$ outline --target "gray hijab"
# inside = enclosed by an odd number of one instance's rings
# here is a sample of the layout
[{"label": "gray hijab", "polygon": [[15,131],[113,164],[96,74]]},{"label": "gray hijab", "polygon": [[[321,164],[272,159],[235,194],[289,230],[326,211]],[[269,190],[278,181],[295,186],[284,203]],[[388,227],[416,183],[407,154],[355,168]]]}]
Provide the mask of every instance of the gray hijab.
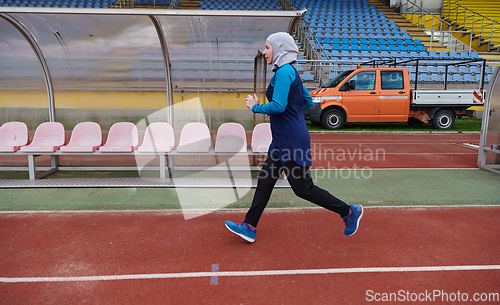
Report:
[{"label": "gray hijab", "polygon": [[292,36],[285,32],[278,32],[270,35],[267,39],[268,42],[270,42],[273,48],[273,57],[272,61],[273,69],[271,70],[276,71],[280,67],[285,64],[294,62],[296,60],[298,53],[298,48]]}]

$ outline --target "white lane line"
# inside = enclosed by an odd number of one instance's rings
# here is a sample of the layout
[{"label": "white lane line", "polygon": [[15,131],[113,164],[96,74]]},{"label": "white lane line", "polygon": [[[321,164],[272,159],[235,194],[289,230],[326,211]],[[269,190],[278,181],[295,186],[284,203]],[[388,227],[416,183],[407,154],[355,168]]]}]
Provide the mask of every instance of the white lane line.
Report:
[{"label": "white lane line", "polygon": [[187,278],[222,277],[243,277],[297,275],[313,275],[359,273],[394,273],[417,272],[454,271],[471,271],[494,270],[500,270],[500,265],[466,265],[464,266],[431,266],[409,267],[379,267],[357,268],[310,269],[284,270],[245,271],[207,272],[168,273],[150,274],[111,275],[107,276],[89,276],[67,277],[26,277],[18,278],[0,277],[0,283],[26,283],[49,282],[74,282],[97,281],[129,280],[150,279],[170,279]]}]

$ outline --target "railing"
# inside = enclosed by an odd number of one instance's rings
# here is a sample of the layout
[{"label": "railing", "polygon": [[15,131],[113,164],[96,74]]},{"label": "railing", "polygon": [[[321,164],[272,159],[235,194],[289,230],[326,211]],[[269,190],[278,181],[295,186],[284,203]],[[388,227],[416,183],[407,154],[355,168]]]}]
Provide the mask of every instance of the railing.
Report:
[{"label": "railing", "polygon": [[[484,33],[485,28],[489,28],[489,24],[491,24],[491,33],[489,39],[491,43],[493,40],[494,33],[500,32],[500,23],[485,16],[469,9],[455,2],[450,1],[448,7],[447,18],[454,21],[458,23],[462,23],[463,27],[467,27],[467,22],[471,20],[471,32],[475,33],[479,33],[480,37],[484,37],[483,33]],[[481,27],[478,32],[477,27]],[[443,10],[443,16],[446,14]],[[484,38],[483,38],[483,40],[489,40]]]},{"label": "railing", "polygon": [[296,11],[297,9],[292,0],[278,0],[279,4],[285,12],[286,11]]},{"label": "railing", "polygon": [[177,9],[179,6],[179,1],[175,0],[171,0],[170,5],[169,3],[168,9]]},{"label": "railing", "polygon": [[[417,90],[417,83],[420,89],[484,89],[486,78],[486,73],[485,68],[486,64],[486,60],[481,58],[463,60],[459,59],[453,60],[434,59],[426,58],[398,59],[395,58],[390,60],[373,60],[368,62],[359,60],[299,60],[297,64],[297,68],[301,65],[307,69],[315,69],[320,75],[316,76],[320,79],[325,79],[328,81],[318,82],[316,79],[312,80],[308,80],[304,77],[304,73],[309,71],[300,72],[303,74],[302,80],[307,89],[311,90],[323,86],[334,77],[347,70],[356,69],[358,65],[362,67],[372,66],[377,67],[383,66],[388,67],[405,67],[414,78],[411,81],[413,87]],[[461,66],[466,66],[468,65],[473,66],[479,69],[480,79],[473,81],[452,81],[449,73],[452,66],[457,68]],[[430,80],[423,80],[420,76],[424,74],[429,75],[429,73],[435,73],[441,75],[442,79],[438,81]],[[427,67],[441,68],[434,72],[428,72]]]},{"label": "railing", "polygon": [[[114,7],[115,8],[120,9],[124,9],[135,8],[135,0],[118,0]],[[173,9],[177,9],[179,6],[179,1],[177,0],[171,0],[169,5],[167,7],[163,6],[160,7],[162,8]],[[153,7],[147,7],[150,8],[155,9],[159,7],[156,1],[153,1],[152,6]]]},{"label": "railing", "polygon": [[[312,30],[303,17],[297,23],[295,27],[295,33],[297,41],[300,45],[304,52],[304,57],[308,60],[305,62],[314,61],[320,61],[324,57],[330,60],[330,56],[327,56],[325,51],[322,45],[317,38],[314,31]],[[329,81],[326,77],[322,77],[323,75],[321,66],[311,65],[310,67],[312,72],[314,72],[315,82],[321,85]],[[283,10],[293,11],[297,11],[298,9],[295,5],[293,0],[279,0],[279,3]]]},{"label": "railing", "polygon": [[[432,52],[433,42],[438,42],[444,45],[452,51],[458,52],[459,51],[467,51],[469,56],[470,56],[473,51],[472,45],[473,31],[451,31],[452,24],[441,18],[440,18],[424,9],[411,0],[406,0],[408,1],[401,6],[401,14],[419,28],[425,30],[426,34],[430,35],[430,39],[429,52]],[[461,34],[459,35],[469,34],[470,38],[468,44],[466,44],[456,38],[453,34]]]}]

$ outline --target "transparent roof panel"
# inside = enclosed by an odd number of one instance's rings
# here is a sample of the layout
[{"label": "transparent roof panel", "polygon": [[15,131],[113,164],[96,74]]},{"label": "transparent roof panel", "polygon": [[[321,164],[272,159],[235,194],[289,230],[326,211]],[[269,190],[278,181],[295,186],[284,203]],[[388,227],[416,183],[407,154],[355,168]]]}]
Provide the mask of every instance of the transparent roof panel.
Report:
[{"label": "transparent roof panel", "polygon": [[[139,121],[155,113],[170,113],[166,121],[178,121],[176,129],[180,128],[183,122],[200,120],[200,110],[210,124],[237,119],[247,120],[252,114],[231,101],[253,91],[254,59],[258,51],[263,49],[267,36],[274,32],[283,31],[289,32],[294,22],[303,12],[257,11],[192,11],[172,10],[48,9],[0,7],[1,46],[5,46],[13,39],[17,41],[17,46],[1,50],[9,60],[8,66],[0,70],[0,79],[10,79],[13,71],[32,83],[33,88],[45,90],[45,77],[35,54],[16,26],[33,38],[47,64],[53,91],[53,101],[47,101],[48,107],[54,107],[56,121],[62,122],[68,130],[79,122],[91,120],[99,122],[105,131],[116,121]],[[0,83],[0,90],[18,91],[24,86],[18,82]],[[14,103],[21,105],[28,103],[28,99],[19,96]],[[171,112],[162,110],[167,107],[173,107]],[[14,21],[15,25],[7,22],[8,18]],[[31,54],[30,60],[25,60],[27,54]],[[210,126],[212,130],[218,126]]]}]

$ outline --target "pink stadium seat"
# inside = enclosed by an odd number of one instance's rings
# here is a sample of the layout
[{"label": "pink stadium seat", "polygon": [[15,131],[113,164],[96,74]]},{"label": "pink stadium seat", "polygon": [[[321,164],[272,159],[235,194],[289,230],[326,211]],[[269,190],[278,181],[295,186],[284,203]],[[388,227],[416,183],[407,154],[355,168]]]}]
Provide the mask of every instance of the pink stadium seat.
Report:
[{"label": "pink stadium seat", "polygon": [[99,124],[94,122],[81,122],[74,127],[69,143],[66,145],[61,147],[59,151],[64,152],[89,153],[93,152],[102,145],[102,135],[101,128]]},{"label": "pink stadium seat", "polygon": [[142,145],[138,149],[139,152],[171,152],[175,145],[175,136],[174,131],[172,127],[169,123],[161,122],[156,122],[151,124],[147,127],[144,135],[144,139]]},{"label": "pink stadium seat", "polygon": [[108,133],[108,137],[105,145],[101,146],[99,149],[100,152],[131,152],[138,147],[138,131],[136,125],[132,123],[128,122],[119,122],[112,125]]},{"label": "pink stadium seat", "polygon": [[272,141],[272,135],[270,125],[270,123],[260,123],[255,126],[253,130],[252,137],[251,148],[253,152],[267,152],[270,145]]},{"label": "pink stadium seat", "polygon": [[211,140],[209,128],[206,124],[197,122],[193,122],[187,124],[182,128],[179,142],[177,149],[177,151],[182,152],[209,152],[211,148]]},{"label": "pink stadium seat", "polygon": [[28,144],[28,129],[25,123],[21,122],[7,122],[0,127],[0,152],[16,152],[19,148]]},{"label": "pink stadium seat", "polygon": [[224,152],[246,152],[247,148],[246,133],[244,128],[241,124],[237,123],[224,123],[218,128],[215,147],[215,153]]},{"label": "pink stadium seat", "polygon": [[65,132],[64,127],[61,123],[57,122],[46,122],[41,124],[36,128],[32,142],[29,145],[21,147],[21,151],[26,153],[47,152],[54,152],[58,149],[65,144]]}]

